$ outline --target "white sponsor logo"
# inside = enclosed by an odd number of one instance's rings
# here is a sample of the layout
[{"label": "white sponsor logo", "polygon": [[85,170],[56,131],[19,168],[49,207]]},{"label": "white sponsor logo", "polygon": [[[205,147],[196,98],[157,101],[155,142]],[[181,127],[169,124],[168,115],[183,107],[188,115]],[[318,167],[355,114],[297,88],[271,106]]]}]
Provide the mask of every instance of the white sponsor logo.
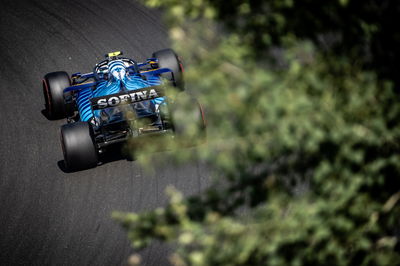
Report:
[{"label": "white sponsor logo", "polygon": [[99,108],[103,108],[112,107],[116,106],[120,104],[137,102],[155,98],[159,97],[155,89],[151,89],[148,91],[142,91],[134,92],[127,94],[123,94],[116,96],[111,97],[107,99],[108,98],[105,98],[97,100],[97,104]]}]

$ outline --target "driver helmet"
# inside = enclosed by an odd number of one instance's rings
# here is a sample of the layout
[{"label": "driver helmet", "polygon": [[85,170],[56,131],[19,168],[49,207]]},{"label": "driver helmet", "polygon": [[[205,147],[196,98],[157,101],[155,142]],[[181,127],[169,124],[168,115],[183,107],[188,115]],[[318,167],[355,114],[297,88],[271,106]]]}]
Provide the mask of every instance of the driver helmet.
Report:
[{"label": "driver helmet", "polygon": [[112,78],[116,80],[122,80],[125,78],[128,71],[126,66],[124,62],[121,60],[113,60],[108,63],[108,71],[110,80]]}]

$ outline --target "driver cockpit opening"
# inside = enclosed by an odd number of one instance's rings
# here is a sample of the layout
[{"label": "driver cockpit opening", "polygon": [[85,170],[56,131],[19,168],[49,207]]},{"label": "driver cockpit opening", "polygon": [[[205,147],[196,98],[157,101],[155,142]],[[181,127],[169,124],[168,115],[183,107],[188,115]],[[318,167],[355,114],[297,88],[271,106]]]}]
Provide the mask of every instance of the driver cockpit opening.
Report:
[{"label": "driver cockpit opening", "polygon": [[139,69],[137,63],[131,59],[122,57],[121,58],[122,52],[116,52],[110,53],[106,55],[106,59],[101,62],[97,64],[94,70],[95,78],[99,80],[99,79],[112,80],[123,80],[127,77],[134,74],[139,73]]}]

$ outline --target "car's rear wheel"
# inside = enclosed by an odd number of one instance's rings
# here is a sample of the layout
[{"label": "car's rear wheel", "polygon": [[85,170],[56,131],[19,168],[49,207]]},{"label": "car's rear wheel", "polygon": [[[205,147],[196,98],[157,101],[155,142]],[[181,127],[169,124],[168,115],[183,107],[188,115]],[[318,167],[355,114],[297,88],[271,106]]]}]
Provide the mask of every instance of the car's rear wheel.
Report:
[{"label": "car's rear wheel", "polygon": [[93,131],[91,125],[87,122],[76,122],[74,123],[66,124],[61,127],[61,141],[64,157],[64,161],[65,165],[68,170],[78,170],[85,169],[97,166],[98,160],[98,155],[97,150],[95,146],[94,141]]},{"label": "car's rear wheel", "polygon": [[183,68],[181,63],[176,53],[171,49],[164,49],[153,53],[152,57],[157,59],[158,61],[158,66],[161,68],[168,68],[172,71],[172,75],[170,72],[166,73],[163,73],[162,76],[174,82],[174,85],[181,90],[184,90],[183,72]]},{"label": "car's rear wheel", "polygon": [[196,145],[205,141],[206,135],[206,123],[203,109],[199,101],[185,92],[182,92],[177,95],[175,100],[170,105],[170,115],[172,122],[172,126],[176,137],[178,141],[186,146],[191,146]]},{"label": "car's rear wheel", "polygon": [[54,72],[46,74],[43,80],[43,92],[45,100],[45,106],[47,114],[50,119],[60,119],[65,118],[70,115],[71,111],[69,107],[65,102],[65,97],[71,93],[64,94],[64,89],[72,85],[69,76],[64,70],[59,72]]}]

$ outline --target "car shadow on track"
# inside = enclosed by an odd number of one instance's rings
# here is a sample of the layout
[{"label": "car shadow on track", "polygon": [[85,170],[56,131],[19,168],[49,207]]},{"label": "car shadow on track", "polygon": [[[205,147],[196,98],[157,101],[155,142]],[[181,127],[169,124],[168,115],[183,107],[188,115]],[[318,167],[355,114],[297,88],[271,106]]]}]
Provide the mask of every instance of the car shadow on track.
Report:
[{"label": "car shadow on track", "polygon": [[51,118],[49,115],[47,110],[46,109],[43,109],[42,111],[41,109],[41,113],[46,119],[50,121],[55,121],[60,119],[57,118]]},{"label": "car shadow on track", "polygon": [[[116,145],[109,147],[108,147],[107,151],[102,154],[99,155],[99,163],[97,167],[101,167],[102,165],[117,161],[123,160],[130,161],[135,161],[135,159],[133,155],[129,154],[122,144],[120,145]],[[65,167],[65,165],[64,160],[58,160],[57,164],[60,170],[65,173],[72,173],[81,171],[83,170],[70,170]]]}]

